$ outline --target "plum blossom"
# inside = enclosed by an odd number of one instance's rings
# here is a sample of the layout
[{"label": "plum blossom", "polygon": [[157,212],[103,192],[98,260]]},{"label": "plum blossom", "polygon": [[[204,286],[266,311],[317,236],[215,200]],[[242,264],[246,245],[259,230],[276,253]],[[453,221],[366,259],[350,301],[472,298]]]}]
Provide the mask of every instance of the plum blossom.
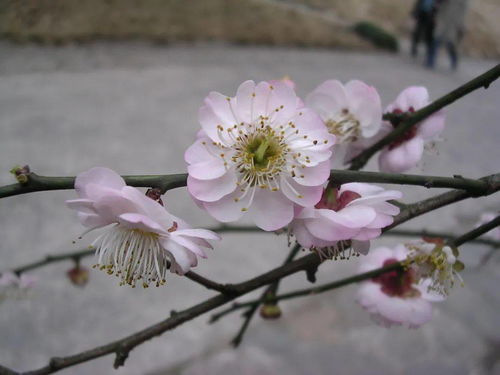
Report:
[{"label": "plum blossom", "polygon": [[5,272],[0,275],[0,302],[5,299],[12,298],[18,299],[26,297],[37,282],[37,278],[24,274],[22,274],[19,276],[11,272]]},{"label": "plum blossom", "polygon": [[[384,172],[397,173],[405,172],[416,166],[422,157],[426,142],[431,142],[436,140],[445,127],[445,114],[443,109],[434,113],[419,123],[413,126],[404,134],[398,139],[382,150],[379,156],[379,169]],[[411,86],[403,90],[398,96],[395,101],[386,108],[386,113],[402,114],[403,113],[412,113],[426,106],[430,103],[428,90],[424,87]],[[395,128],[390,122],[384,121],[378,138],[380,138],[391,132]]]},{"label": "plum blossom", "polygon": [[318,113],[325,123],[330,133],[336,135],[338,144],[347,146],[347,150],[346,159],[349,159],[355,150],[366,143],[366,141],[377,134],[381,126],[382,110],[380,97],[376,89],[358,80],[351,80],[344,85],[337,80],[327,80],[321,84],[312,92],[306,97],[306,105],[313,109]]},{"label": "plum blossom", "polygon": [[188,190],[197,203],[216,219],[222,222],[236,221],[244,215],[251,218],[258,227],[270,231],[279,229],[290,223],[294,215],[294,207],[310,207],[317,203],[321,197],[323,183],[328,179],[330,172],[331,147],[335,141],[335,137],[329,134],[323,122],[314,111],[300,106],[294,90],[281,81],[273,83],[246,81],[239,86],[235,97],[229,97],[213,91],[206,98],[199,112],[199,119],[203,132],[199,132],[196,142],[188,148],[185,154],[189,174],[187,182]]},{"label": "plum blossom", "polygon": [[464,266],[462,262],[457,259],[458,254],[458,250],[446,245],[443,239],[439,238],[430,238],[424,237],[422,241],[414,241],[405,245],[409,251],[409,266],[414,268],[418,278],[429,279],[428,290],[439,294],[445,296],[449,294],[451,289],[455,284],[457,279],[463,285],[462,279],[458,272],[463,270]]},{"label": "plum blossom", "polygon": [[[411,328],[416,328],[432,319],[432,302],[442,301],[443,297],[428,288],[429,279],[420,278],[414,267],[409,267],[387,272],[362,283],[357,294],[357,301],[364,309],[368,311],[375,322],[383,326],[401,325]],[[380,247],[373,250],[365,257],[361,258],[360,272],[366,272],[406,260],[411,250],[401,244],[392,249],[385,247]]]},{"label": "plum blossom", "polygon": [[297,214],[291,225],[291,231],[299,244],[303,247],[317,251],[320,256],[330,258],[345,257],[344,250],[351,244],[344,242],[351,239],[352,249],[356,254],[360,253],[364,254],[368,252],[370,244],[369,240],[376,238],[381,235],[381,229],[393,223],[393,216],[399,214],[400,208],[386,201],[401,198],[402,192],[384,189],[378,186],[362,183],[346,183],[337,188],[328,187],[324,192],[321,200],[313,207],[304,209]]},{"label": "plum blossom", "polygon": [[[499,215],[498,213],[490,212],[486,212],[481,215],[476,227],[487,223],[493,220]],[[496,227],[483,235],[489,237],[494,240],[500,241],[500,227]]]},{"label": "plum blossom", "polygon": [[134,287],[137,281],[141,280],[145,288],[152,282],[158,286],[165,283],[166,270],[170,267],[170,271],[182,275],[197,264],[197,256],[205,258],[206,254],[203,248],[212,248],[206,240],[219,240],[220,236],[206,229],[194,229],[182,220],[169,213],[160,203],[143,194],[137,189],[126,185],[122,177],[108,168],[96,167],[78,175],[75,182],[75,189],[80,199],[66,201],[68,207],[76,210],[81,223],[90,229],[87,232],[97,228],[106,227],[105,231],[91,245],[96,248],[98,259],[97,266],[111,274],[115,273],[121,280],[121,285],[128,284]]}]

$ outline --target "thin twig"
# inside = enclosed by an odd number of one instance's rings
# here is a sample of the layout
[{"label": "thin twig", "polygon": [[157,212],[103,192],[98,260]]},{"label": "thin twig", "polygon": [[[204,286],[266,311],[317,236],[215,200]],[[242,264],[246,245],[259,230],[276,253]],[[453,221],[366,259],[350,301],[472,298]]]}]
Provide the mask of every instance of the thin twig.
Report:
[{"label": "thin twig", "polygon": [[[457,236],[453,234],[445,232],[429,231],[425,229],[421,230],[416,230],[396,229],[385,233],[385,235],[393,236],[412,237],[420,237],[441,238],[446,240],[450,240],[456,238]],[[500,241],[496,241],[491,239],[481,238],[474,238],[471,242],[479,244],[486,245],[490,246],[494,248],[500,248]]]},{"label": "thin twig", "polygon": [[[393,263],[391,265],[348,277],[343,279],[310,288],[306,288],[278,295],[271,299],[274,301],[280,301],[304,296],[313,295],[336,289],[343,286],[362,281],[375,277],[381,274],[401,268],[403,265],[400,263]],[[500,215],[498,217],[487,223],[482,225],[479,227],[449,241],[448,244],[452,246],[460,246],[475,239],[483,234],[500,225]],[[224,311],[224,315],[236,310],[249,306],[252,306],[261,300],[257,299],[241,303],[233,304],[232,308],[230,308]]]},{"label": "thin twig", "polygon": [[381,140],[365,150],[351,161],[350,170],[358,170],[364,167],[371,157],[377,152],[398,139],[406,133],[409,129],[434,113],[473,91],[482,87],[486,88],[500,76],[500,63],[483,74],[475,78],[440,98],[423,108],[410,115],[395,118],[391,115],[384,117],[397,125],[393,131]]},{"label": "thin twig", "polygon": [[[303,257],[244,282],[234,285],[234,293],[229,295],[219,294],[187,309],[176,313],[170,317],[160,322],[128,336],[104,345],[66,357],[54,358],[45,366],[34,371],[29,372],[25,375],[44,375],[113,353],[119,354],[121,358],[142,343],[201,315],[254,290],[295,273],[320,265],[320,258],[314,253]],[[397,219],[400,223],[453,202],[467,198],[471,195],[463,191],[457,191],[461,194],[457,197],[454,191],[439,195],[421,202],[422,208],[417,202],[410,206],[410,212],[406,215],[406,209],[401,212]],[[120,360],[117,365],[123,364]]]},{"label": "thin twig", "polygon": [[[279,285],[280,279],[278,279],[269,285],[262,294],[259,300],[252,305],[243,315],[244,319],[243,323],[235,337],[231,340],[231,344],[235,347],[239,346],[248,327],[253,317],[261,304],[270,296],[274,296],[277,292]],[[300,250],[301,246],[297,243],[290,251],[287,257],[283,263],[285,265],[291,262]]]}]

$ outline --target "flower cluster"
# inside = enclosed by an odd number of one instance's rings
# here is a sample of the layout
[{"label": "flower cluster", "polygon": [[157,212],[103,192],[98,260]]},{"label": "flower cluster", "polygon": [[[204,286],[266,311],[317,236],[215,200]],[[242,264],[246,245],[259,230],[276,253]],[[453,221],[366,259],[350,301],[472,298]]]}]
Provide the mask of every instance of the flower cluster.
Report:
[{"label": "flower cluster", "polygon": [[[381,100],[376,89],[358,80],[349,81],[345,85],[336,80],[328,80],[321,84],[303,100],[296,95],[294,82],[289,79],[258,82],[246,81],[239,86],[234,97],[214,92],[209,93],[199,111],[200,129],[193,144],[184,153],[188,173],[187,189],[197,205],[218,221],[225,223],[247,218],[264,231],[277,231],[285,228],[302,247],[314,251],[322,258],[347,258],[351,255],[367,254],[360,268],[365,271],[405,261],[403,265],[363,283],[358,300],[378,321],[387,325],[402,324],[415,327],[430,319],[431,312],[430,301],[443,299],[453,284],[459,265],[453,250],[442,243],[427,243],[377,249],[369,253],[370,241],[380,236],[383,228],[389,227],[400,210],[394,201],[402,197],[402,192],[364,183],[336,183],[330,176],[331,163],[343,153],[344,164],[389,133],[400,124],[400,120],[429,104],[428,91],[422,87],[408,87],[384,111],[399,121],[384,121]],[[164,285],[167,270],[182,275],[197,265],[198,257],[206,258],[205,248],[212,248],[208,240],[219,240],[219,235],[205,229],[195,229],[165,209],[160,189],[150,189],[144,194],[129,185],[115,172],[98,166],[76,176],[75,187],[80,199],[67,201],[67,205],[78,212],[79,220],[90,230],[106,228],[93,243],[98,257],[97,267],[119,277],[121,284]],[[444,127],[444,114],[437,112],[408,130],[381,152],[379,162],[381,171],[402,172],[414,167],[422,157],[425,142],[435,140]],[[77,269],[67,273],[73,283],[84,285],[89,275]]]}]

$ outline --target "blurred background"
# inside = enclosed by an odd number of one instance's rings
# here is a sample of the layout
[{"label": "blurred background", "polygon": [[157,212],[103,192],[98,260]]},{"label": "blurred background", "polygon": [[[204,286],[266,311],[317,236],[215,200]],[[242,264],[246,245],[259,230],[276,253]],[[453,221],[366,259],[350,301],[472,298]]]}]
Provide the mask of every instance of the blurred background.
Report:
[{"label": "blurred background", "polygon": [[[246,79],[265,80],[289,76],[296,82],[298,95],[304,96],[326,79],[360,79],[377,88],[385,106],[407,85],[425,85],[435,99],[497,64],[500,56],[500,5],[498,0],[471,0],[466,3],[465,20],[456,46],[460,55],[458,67],[453,70],[443,49],[433,69],[424,68],[426,57],[423,45],[415,58],[411,57],[412,34],[418,21],[414,1],[364,0],[184,0],[87,0],[0,0],[0,185],[15,182],[8,172],[15,164],[28,164],[34,172],[44,175],[75,175],[93,166],[107,166],[122,174],[184,173],[183,151],[191,144],[198,129],[197,112],[205,96],[213,90],[233,96],[238,85]],[[493,255],[487,264],[480,265],[489,248],[470,244],[462,247],[465,288],[456,288],[446,302],[436,305],[433,321],[417,330],[378,328],[354,301],[355,285],[318,296],[281,303],[283,318],[273,322],[255,316],[240,348],[234,349],[228,344],[243,322],[237,313],[209,326],[207,314],[132,350],[125,367],[113,371],[111,355],[60,372],[66,374],[226,375],[392,374],[500,374],[499,256]],[[0,302],[0,364],[25,372],[46,365],[49,357],[69,355],[115,340],[166,318],[171,311],[186,308],[214,294],[183,278],[171,274],[165,287],[146,289],[119,287],[116,279],[92,269],[87,287],[74,287],[65,276],[73,263],[65,261],[29,273],[39,279],[28,298]],[[54,254],[85,248],[97,234],[90,234],[73,244],[82,231],[75,214],[63,206],[65,200],[76,197],[72,191],[34,193],[0,200],[0,272]],[[447,108],[447,127],[435,149],[428,152],[415,173],[450,176],[456,174],[474,178],[498,172],[500,129],[500,85],[497,81],[487,90],[477,91]],[[286,237],[267,233],[238,234],[230,233],[194,271],[220,282],[239,282],[276,267],[288,254]],[[405,223],[401,228],[439,230],[457,234],[470,230],[483,212],[500,210],[498,196],[464,201]],[[197,226],[215,226],[214,222],[194,205],[183,188],[167,192],[164,201],[169,210]],[[356,260],[324,263],[318,274],[318,284],[338,279],[356,272]],[[404,202],[420,200],[439,193],[440,189],[404,188]],[[309,286],[302,273],[283,280],[280,291]],[[383,236],[371,245],[396,245],[402,238]],[[366,170],[378,170],[374,159]],[[86,258],[83,263],[90,268],[94,260]]]}]

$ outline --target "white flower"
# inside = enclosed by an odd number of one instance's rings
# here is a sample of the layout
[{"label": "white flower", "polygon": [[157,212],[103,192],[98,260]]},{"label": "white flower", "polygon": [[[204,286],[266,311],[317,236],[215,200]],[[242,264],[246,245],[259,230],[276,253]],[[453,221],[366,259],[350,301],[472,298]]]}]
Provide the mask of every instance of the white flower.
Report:
[{"label": "white flower", "polygon": [[152,282],[158,286],[164,283],[166,271],[170,266],[170,271],[182,275],[197,264],[197,256],[205,258],[207,253],[201,248],[212,248],[206,239],[215,240],[221,239],[218,235],[205,229],[193,229],[181,219],[172,215],[159,203],[143,194],[137,189],[126,185],[123,179],[115,172],[107,168],[97,167],[78,175],[75,182],[75,187],[80,199],[66,201],[68,207],[77,210],[82,224],[92,229],[107,227],[106,231],[96,239],[92,246],[97,249],[99,267],[111,274],[115,273],[121,280],[121,284],[135,285],[140,279],[145,288]]},{"label": "white flower", "polygon": [[232,222],[247,214],[260,228],[268,231],[280,229],[293,219],[295,205],[302,207],[313,206],[321,197],[323,183],[328,179],[330,172],[331,147],[335,141],[335,137],[329,134],[323,122],[312,110],[301,107],[292,88],[282,82],[277,82],[273,85],[267,82],[256,84],[252,81],[246,81],[239,86],[235,97],[228,97],[216,92],[210,92],[199,112],[199,118],[203,131],[195,142],[185,153],[185,159],[188,164],[188,189],[199,205],[220,222]]}]

